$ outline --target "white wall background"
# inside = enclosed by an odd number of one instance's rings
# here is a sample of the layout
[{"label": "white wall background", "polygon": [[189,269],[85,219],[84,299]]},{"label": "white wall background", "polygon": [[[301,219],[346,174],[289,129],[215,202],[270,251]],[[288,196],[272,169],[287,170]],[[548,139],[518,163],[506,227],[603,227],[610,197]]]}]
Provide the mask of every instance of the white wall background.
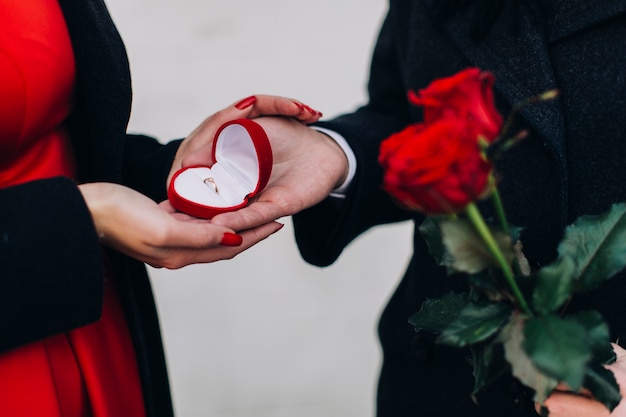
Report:
[{"label": "white wall background", "polygon": [[[283,219],[286,225],[278,234],[231,261],[188,267],[178,271],[151,270],[163,330],[176,410],[179,417],[334,417],[372,416],[380,353],[376,335],[377,318],[408,260],[410,237],[408,225],[385,226],[371,231],[348,248],[336,264],[323,270],[303,263],[293,241],[290,219]],[[130,130],[153,134],[163,140],[187,135],[204,117],[250,94],[265,93],[298,98],[331,117],[363,103],[370,55],[386,6],[385,0],[265,0],[106,0],[127,46],[133,75],[135,96]]]}]

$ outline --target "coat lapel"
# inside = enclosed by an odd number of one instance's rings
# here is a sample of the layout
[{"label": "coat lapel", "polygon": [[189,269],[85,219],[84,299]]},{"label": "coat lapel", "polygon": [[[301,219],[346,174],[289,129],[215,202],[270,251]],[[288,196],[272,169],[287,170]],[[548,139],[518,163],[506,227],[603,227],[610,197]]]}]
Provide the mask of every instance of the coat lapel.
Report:
[{"label": "coat lapel", "polygon": [[[518,26],[517,31],[510,27],[511,19],[498,19],[483,41],[475,42],[471,34],[471,21],[475,6],[473,5],[463,12],[459,13],[443,22],[445,32],[451,40],[474,66],[492,72],[496,78],[495,89],[509,104],[513,105],[542,92],[556,87],[556,83],[550,62],[548,47],[543,28],[538,20],[530,17],[530,13],[521,13],[516,17]],[[522,109],[521,115],[556,153],[562,161],[562,168],[565,168],[564,161],[565,154],[563,118],[560,105],[558,101],[527,106]],[[421,0],[431,6],[439,0]],[[514,10],[506,10],[502,13],[515,12]]]},{"label": "coat lapel", "polygon": [[81,126],[78,136],[73,138],[75,150],[85,157],[79,159],[82,180],[119,182],[122,174],[122,161],[124,136],[130,112],[131,94],[129,67],[123,44],[102,0],[59,0],[72,41],[77,69],[77,98],[75,112],[82,115],[79,119],[88,121],[88,126]]},{"label": "coat lapel", "polygon": [[626,0],[541,0],[546,4],[547,14],[548,39],[552,41],[561,39],[575,34],[601,22],[612,18],[621,13],[626,12]]},{"label": "coat lapel", "polygon": [[[520,2],[519,10],[515,8],[512,1],[505,2],[502,18],[497,19],[494,25],[483,40],[475,42],[471,34],[471,18],[482,5],[477,1],[473,1],[464,11],[453,16],[442,23],[445,33],[472,65],[492,72],[496,77],[495,89],[508,103],[512,105],[549,89],[558,87],[555,78],[551,63],[548,43],[577,33],[626,11],[626,0],[554,0],[551,5],[547,0],[543,2],[558,12],[556,16],[549,16],[546,25],[539,11],[533,9],[527,4],[532,2]],[[550,102],[525,106],[520,113],[542,139],[545,145],[554,155],[561,174],[561,201],[566,202],[568,188],[566,156],[565,130],[561,101],[557,99]],[[439,0],[420,0],[433,10]],[[514,30],[511,26],[512,21],[518,26]],[[564,203],[562,216],[566,216]]]}]

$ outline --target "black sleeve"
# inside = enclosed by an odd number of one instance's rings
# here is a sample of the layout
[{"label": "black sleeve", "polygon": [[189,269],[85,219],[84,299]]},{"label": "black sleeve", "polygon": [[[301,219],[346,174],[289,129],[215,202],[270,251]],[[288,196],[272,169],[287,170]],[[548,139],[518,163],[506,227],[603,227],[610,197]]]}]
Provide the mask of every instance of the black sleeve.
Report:
[{"label": "black sleeve", "polygon": [[72,180],[60,177],[51,179],[40,180],[0,190],[0,352],[47,336],[72,329],[97,320],[101,313],[104,275],[101,250],[91,217],[80,192]]},{"label": "black sleeve", "polygon": [[403,84],[397,52],[393,37],[393,16],[389,13],[381,30],[373,56],[368,87],[369,103],[355,112],[341,116],[331,121],[317,123],[321,126],[336,131],[346,139],[355,154],[357,162],[357,171],[345,200],[339,200],[331,197],[316,206],[297,214],[293,218],[297,242],[302,256],[307,262],[321,266],[329,265],[337,259],[344,247],[360,234],[375,225],[406,220],[411,214],[399,208],[382,189],[382,170],[378,162],[379,144],[391,134],[401,130],[411,122],[406,89]]},{"label": "black sleeve", "polygon": [[156,139],[142,135],[128,135],[125,144],[125,151],[123,173],[123,180],[124,184],[146,195],[156,201],[161,202],[167,198],[166,181],[172,165],[177,150],[182,140],[176,140],[163,144],[159,143]]}]

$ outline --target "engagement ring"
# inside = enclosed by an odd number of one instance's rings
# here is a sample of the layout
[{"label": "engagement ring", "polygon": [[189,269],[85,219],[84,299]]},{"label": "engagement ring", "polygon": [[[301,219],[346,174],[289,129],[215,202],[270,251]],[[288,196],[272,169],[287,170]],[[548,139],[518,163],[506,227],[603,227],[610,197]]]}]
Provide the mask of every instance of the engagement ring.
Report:
[{"label": "engagement ring", "polygon": [[203,181],[206,185],[210,185],[213,189],[216,194],[219,194],[218,188],[216,183],[214,179],[211,177],[207,177],[209,178],[205,178]]}]

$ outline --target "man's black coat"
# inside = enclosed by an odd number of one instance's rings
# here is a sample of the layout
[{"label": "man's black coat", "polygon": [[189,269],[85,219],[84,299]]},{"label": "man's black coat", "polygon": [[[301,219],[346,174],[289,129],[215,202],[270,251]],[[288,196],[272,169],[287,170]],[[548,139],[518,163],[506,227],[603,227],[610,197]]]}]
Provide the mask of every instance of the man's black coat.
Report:
[{"label": "man's black coat", "polygon": [[[511,223],[526,227],[523,237],[525,250],[534,268],[554,259],[563,228],[579,215],[603,212],[614,202],[626,201],[626,72],[626,0],[581,0],[505,1],[502,12],[482,38],[477,38],[474,25],[485,11],[482,1],[458,2],[470,5],[446,17],[434,13],[440,0],[392,0],[374,52],[369,83],[369,102],[362,109],[321,124],[342,134],[352,146],[358,161],[357,175],[345,201],[338,207],[335,201],[326,201],[294,217],[296,236],[303,257],[312,264],[327,265],[333,262],[350,241],[374,225],[409,219],[411,214],[397,208],[380,187],[382,172],[376,160],[381,139],[421,119],[420,109],[407,104],[407,90],[423,88],[433,80],[472,66],[493,72],[497,105],[505,116],[513,104],[556,86],[562,93],[557,101],[526,107],[518,118],[517,129],[526,128],[532,134],[498,163],[505,206]],[[415,233],[412,262],[381,317],[379,331],[384,357],[378,389],[378,417],[457,416],[515,416],[534,415],[531,398],[515,381],[500,381],[478,397],[478,406],[470,400],[473,378],[465,352],[435,346],[427,337],[416,335],[407,320],[426,299],[463,286],[462,279],[449,277],[430,259],[424,241]],[[613,340],[626,340],[626,282],[622,274],[607,283],[598,291],[574,302],[573,309],[599,308],[611,326]],[[422,217],[416,216],[411,219],[419,226]]]}]

